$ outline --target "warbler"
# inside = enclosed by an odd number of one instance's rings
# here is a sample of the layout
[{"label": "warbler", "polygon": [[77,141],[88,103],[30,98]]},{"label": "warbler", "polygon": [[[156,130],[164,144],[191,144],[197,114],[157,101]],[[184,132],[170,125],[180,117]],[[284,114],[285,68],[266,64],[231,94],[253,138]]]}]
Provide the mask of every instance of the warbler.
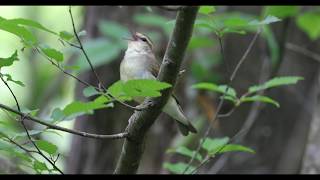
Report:
[{"label": "warbler", "polygon": [[[151,40],[145,35],[141,33],[138,32],[130,34],[133,36],[130,38],[125,38],[128,42],[128,46],[120,65],[120,77],[124,82],[129,80],[136,79],[156,79],[160,68],[160,64],[157,60],[153,52],[153,44]],[[185,137],[190,133],[188,132],[197,133],[197,130],[185,116],[177,100],[173,94],[168,100],[166,104],[162,110],[164,112],[174,119],[177,123],[180,131]],[[134,98],[134,102],[135,101],[141,104],[144,100],[143,96],[139,98]]]}]

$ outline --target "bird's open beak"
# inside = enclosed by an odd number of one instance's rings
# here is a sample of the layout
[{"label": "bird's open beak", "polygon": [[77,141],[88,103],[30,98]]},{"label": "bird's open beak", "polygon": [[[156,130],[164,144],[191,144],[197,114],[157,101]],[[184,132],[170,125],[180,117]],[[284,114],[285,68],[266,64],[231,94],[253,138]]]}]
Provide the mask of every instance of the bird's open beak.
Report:
[{"label": "bird's open beak", "polygon": [[130,41],[136,41],[138,38],[134,32],[130,30],[131,37],[130,38],[128,37],[123,37],[122,39]]}]

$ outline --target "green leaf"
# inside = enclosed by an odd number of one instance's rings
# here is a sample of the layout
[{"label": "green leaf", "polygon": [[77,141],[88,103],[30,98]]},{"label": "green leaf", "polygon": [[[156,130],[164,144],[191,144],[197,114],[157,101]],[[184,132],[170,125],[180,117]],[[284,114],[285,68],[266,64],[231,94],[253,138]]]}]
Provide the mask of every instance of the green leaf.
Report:
[{"label": "green leaf", "polygon": [[43,171],[48,170],[48,168],[45,163],[41,162],[37,160],[35,160],[33,166],[36,171],[39,172]]},{"label": "green leaf", "polygon": [[277,107],[278,109],[280,106],[280,104],[276,101],[266,96],[255,95],[257,96],[245,97],[241,98],[240,100],[241,104],[243,102],[262,102],[269,103]]},{"label": "green leaf", "polygon": [[[226,90],[227,86],[225,85],[219,85],[219,86],[213,83],[203,82],[201,83],[197,83],[199,84],[192,85],[192,88],[199,89],[208,90],[224,94]],[[226,95],[229,96],[236,98],[236,92],[233,88],[229,87],[227,92]]]},{"label": "green leaf", "polygon": [[174,24],[168,23],[167,23],[169,20],[163,16],[154,14],[155,13],[147,13],[143,14],[135,14],[133,18],[134,22],[135,22],[141,25],[142,26],[152,26],[161,28],[167,35],[170,35],[171,29],[172,29]]},{"label": "green leaf", "polygon": [[300,7],[298,6],[266,6],[264,10],[264,14],[266,15],[270,15],[275,16],[281,18],[285,18],[294,16],[298,14]]},{"label": "green leaf", "polygon": [[27,154],[15,151],[12,151],[15,158],[16,157],[17,157],[24,161],[28,162],[32,162],[32,160]]},{"label": "green leaf", "polygon": [[158,80],[144,79],[136,79],[134,80],[130,80],[126,82],[123,88],[123,90],[126,94],[127,95],[133,97],[156,97],[161,96],[160,90],[167,89],[167,88],[171,87],[171,85],[167,83],[156,81]]},{"label": "green leaf", "polygon": [[0,30],[3,30],[13,34],[21,38],[27,47],[28,46],[36,44],[37,40],[35,36],[28,30],[24,27],[20,26],[15,23],[10,22],[10,21],[3,18],[0,18]]},{"label": "green leaf", "polygon": [[[97,39],[96,39],[88,41],[84,43],[84,49],[86,49],[88,55],[92,63],[94,68],[98,67],[99,66],[107,64],[111,62],[116,59],[116,58],[120,53],[120,51],[122,47],[119,46],[119,44],[112,43],[109,41],[105,39],[101,38]],[[76,60],[75,66],[80,66],[79,73],[86,71],[90,69],[90,66],[85,58],[81,52],[79,53],[80,57]]]},{"label": "green leaf", "polygon": [[10,57],[6,58],[0,58],[0,69],[3,67],[7,66],[11,66],[12,65],[14,61],[18,61],[19,60],[18,58],[17,49]]},{"label": "green leaf", "polygon": [[67,116],[73,115],[76,114],[92,114],[94,110],[103,108],[108,107],[105,103],[109,102],[109,100],[107,97],[103,96],[99,96],[93,101],[87,102],[75,101],[67,105],[63,110],[64,115]]},{"label": "green leaf", "polygon": [[307,12],[300,15],[296,18],[296,22],[299,28],[307,34],[311,40],[315,40],[319,38],[320,36],[320,12],[316,11],[317,12]]},{"label": "green leaf", "polygon": [[45,27],[39,23],[35,21],[29,19],[21,18],[18,18],[14,19],[8,19],[9,22],[20,25],[28,26],[42,30],[46,31],[47,32],[51,33],[55,35],[56,35],[58,34],[54,32]]},{"label": "green leaf", "polygon": [[[176,153],[192,158],[195,152],[196,154],[196,151],[193,151],[184,146],[180,146],[174,149],[169,149],[168,148],[167,153]],[[195,155],[195,159],[196,159],[201,162],[203,160],[202,156],[198,153],[196,157]]]},{"label": "green leaf", "polygon": [[63,53],[53,48],[51,48],[45,45],[40,45],[40,48],[43,53],[50,58],[51,58],[57,61],[58,62],[62,62],[64,58],[63,55]]},{"label": "green leaf", "polygon": [[51,155],[55,154],[56,153],[58,148],[57,147],[57,146],[47,141],[43,140],[39,140],[35,141],[35,142],[39,149],[40,149],[46,152]]},{"label": "green leaf", "polygon": [[[170,163],[165,163],[164,162],[163,167],[173,173],[178,174],[182,174],[188,166],[188,164],[184,163],[174,163],[176,164]],[[195,168],[194,166],[190,166],[186,172],[186,174],[190,174]]]},{"label": "green leaf", "polygon": [[251,86],[249,89],[249,93],[255,93],[255,92],[271,88],[285,85],[296,84],[299,80],[303,80],[303,78],[302,77],[294,76],[285,76],[281,77],[276,77],[260,85]]},{"label": "green leaf", "polygon": [[122,81],[120,80],[114,83],[110,86],[109,87],[107,91],[114,97],[116,97],[118,100],[129,101],[133,99],[125,93],[123,89],[124,89],[124,84],[126,84]]},{"label": "green leaf", "polygon": [[106,36],[109,37],[111,37],[119,41],[120,39],[122,42],[122,38],[127,35],[130,34],[127,28],[116,22],[112,21],[111,21],[104,20],[99,22],[98,27],[101,33]]},{"label": "green leaf", "polygon": [[77,70],[80,70],[80,67],[75,65],[76,66],[64,66],[62,67],[66,70],[75,70],[73,71]]},{"label": "green leaf", "polygon": [[255,26],[258,25],[267,25],[272,23],[281,21],[282,20],[274,16],[270,15],[269,14],[266,18],[261,21],[255,20],[252,21],[248,24],[251,25]]},{"label": "green leaf", "polygon": [[51,116],[51,117],[53,120],[54,121],[60,121],[64,119],[65,117],[64,113],[63,112],[60,108],[55,108],[52,113]]},{"label": "green leaf", "polygon": [[225,138],[214,138],[216,139],[207,138],[205,139],[203,145],[202,143],[202,148],[206,150],[210,156],[215,155],[216,151],[217,152],[224,146],[229,142],[229,138],[227,137],[223,137]]},{"label": "green leaf", "polygon": [[[23,82],[16,80],[12,79],[11,75],[7,74],[0,74],[1,75],[5,77],[6,77],[6,81],[9,81],[14,83],[23,87],[25,86]],[[1,59],[0,62],[1,64]]]},{"label": "green leaf", "polygon": [[252,149],[251,148],[236,144],[228,144],[226,145],[218,152],[219,154],[227,152],[233,152],[237,151],[244,152],[254,153],[256,152]]},{"label": "green leaf", "polygon": [[224,20],[223,24],[224,22],[224,26],[231,28],[240,27],[247,26],[249,24],[249,20],[245,18],[239,17],[231,17],[229,18],[225,20]]},{"label": "green leaf", "polygon": [[73,34],[66,31],[63,31],[59,32],[60,39],[61,38],[67,41],[71,40],[74,36]]},{"label": "green leaf", "polygon": [[199,10],[199,13],[207,15],[212,13],[215,12],[215,7],[213,6],[201,6]]},{"label": "green leaf", "polygon": [[93,86],[89,86],[83,89],[83,95],[86,97],[94,96],[95,95],[100,94],[100,92],[96,90]]},{"label": "green leaf", "polygon": [[215,45],[215,41],[214,41],[211,39],[207,37],[205,37],[193,36],[190,41],[188,48],[188,49],[193,50],[199,48],[209,47],[213,47]]}]

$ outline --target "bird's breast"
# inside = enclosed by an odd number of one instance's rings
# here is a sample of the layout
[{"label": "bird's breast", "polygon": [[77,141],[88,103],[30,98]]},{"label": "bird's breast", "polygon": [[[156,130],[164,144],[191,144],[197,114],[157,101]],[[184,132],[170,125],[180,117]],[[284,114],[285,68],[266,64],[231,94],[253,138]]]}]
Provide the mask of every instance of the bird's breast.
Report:
[{"label": "bird's breast", "polygon": [[121,63],[120,68],[120,74],[121,80],[126,81],[132,79],[143,79],[146,77],[144,77],[147,70],[147,61],[146,57],[142,54],[143,55],[135,54],[130,54],[129,56],[127,53]]}]

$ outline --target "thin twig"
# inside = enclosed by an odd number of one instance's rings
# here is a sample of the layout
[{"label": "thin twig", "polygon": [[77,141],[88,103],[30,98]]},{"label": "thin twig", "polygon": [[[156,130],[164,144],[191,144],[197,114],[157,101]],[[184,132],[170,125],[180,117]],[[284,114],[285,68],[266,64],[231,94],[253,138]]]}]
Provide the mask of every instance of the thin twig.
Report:
[{"label": "thin twig", "polygon": [[103,84],[94,68],[92,63],[80,39],[76,29],[75,26],[74,20],[71,9],[71,6],[69,6],[69,12],[72,24],[74,35],[75,36],[77,40],[79,45],[78,46],[73,44],[71,46],[75,47],[81,50],[81,51],[84,55],[86,60],[89,65],[91,70],[98,82],[98,91],[107,94],[107,96],[113,100],[120,103],[121,104],[128,108],[138,111],[140,111],[146,108],[148,108],[147,106],[142,108],[135,107],[125,103],[119,100],[113,96],[109,93],[108,92],[106,88]]},{"label": "thin twig", "polygon": [[125,132],[117,134],[108,135],[94,134],[89,133],[75,130],[62,127],[52,124],[49,123],[43,120],[39,119],[35,117],[30,116],[27,114],[21,112],[2,104],[0,104],[0,108],[12,112],[21,116],[24,116],[26,120],[30,120],[37,123],[41,124],[50,128],[51,129],[53,129],[66,132],[77,135],[90,138],[101,139],[118,139],[125,138],[128,134]]},{"label": "thin twig", "polygon": [[[31,142],[38,152],[39,156],[40,155],[45,159],[52,165],[54,169],[56,169],[59,173],[64,174],[52,161],[45,156],[35,143],[32,139],[25,124],[24,123],[24,118],[26,117],[20,114],[21,125],[22,125],[25,131],[30,142]],[[21,112],[21,109],[18,101],[14,93],[6,81],[3,78],[1,73],[0,76],[0,77],[2,81],[8,89],[13,97],[15,101],[18,111]]]},{"label": "thin twig", "polygon": [[[218,105],[217,110],[214,117],[209,123],[211,124],[215,122],[219,114],[221,109],[224,102],[225,97],[229,89],[229,88],[233,81],[239,69],[243,63],[247,56],[251,50],[257,38],[261,32],[261,31],[260,27],[254,36],[245,52],[237,64],[231,75],[226,89]],[[184,171],[183,174],[189,169],[194,160],[196,156],[199,152],[204,142],[205,141],[201,141],[191,159],[188,163],[188,165]],[[203,139],[207,138],[211,130],[212,126],[208,126],[208,127],[204,135],[204,137]],[[224,61],[224,54],[222,54],[222,57]],[[223,53],[223,50],[220,51]]]},{"label": "thin twig", "polygon": [[84,54],[85,58],[88,63],[98,82],[98,87],[100,87],[100,86],[104,89],[106,89],[103,84],[94,68],[91,62],[91,61],[88,56],[86,50],[85,50],[81,41],[77,33],[75,26],[73,17],[71,9],[71,6],[69,6],[69,12],[72,24],[74,34],[79,44],[79,47],[83,54]]},{"label": "thin twig", "polygon": [[286,48],[290,50],[294,51],[298,53],[300,53],[318,62],[320,62],[320,54],[316,53],[302,47],[295,44],[290,43],[286,43]]}]

